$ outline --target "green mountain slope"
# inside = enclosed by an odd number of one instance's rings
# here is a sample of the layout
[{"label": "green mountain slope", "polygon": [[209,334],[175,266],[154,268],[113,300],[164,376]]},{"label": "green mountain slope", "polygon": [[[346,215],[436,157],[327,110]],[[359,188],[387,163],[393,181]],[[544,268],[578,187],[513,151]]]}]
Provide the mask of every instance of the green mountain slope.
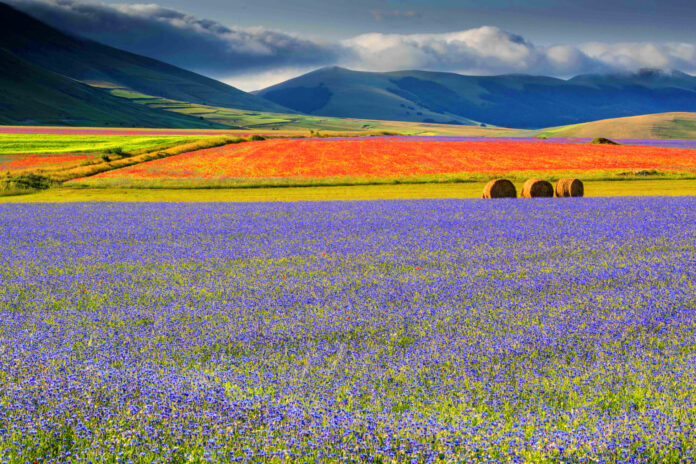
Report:
[{"label": "green mountain slope", "polygon": [[[353,71],[338,67],[324,68],[257,92],[261,96],[282,105],[304,113],[326,116],[421,122],[430,122],[473,125],[477,123],[470,118],[450,112],[440,104],[431,104],[399,90],[391,81],[403,73],[374,73]],[[432,102],[453,97],[452,92],[447,89],[424,89],[431,94],[428,98]]]},{"label": "green mountain slope", "polygon": [[318,70],[257,92],[261,96],[299,111],[315,115],[415,121],[435,120],[441,123],[450,120],[477,121],[497,126],[530,129],[573,124],[602,119],[672,111],[696,112],[696,77],[675,71],[669,72],[647,70],[636,73],[579,76],[569,80],[530,75],[468,76],[451,73],[408,71],[384,73],[358,72],[336,67]]},{"label": "green mountain slope", "polygon": [[220,126],[188,116],[145,107],[112,95],[107,92],[37,67],[22,60],[6,50],[0,49],[0,124],[45,124],[84,126],[123,126],[184,128],[208,128]]},{"label": "green mountain slope", "polygon": [[696,139],[696,113],[679,112],[681,113],[663,113],[602,120],[586,123],[543,130],[539,131],[537,135],[552,137],[563,137],[586,138],[606,137],[613,139],[642,139],[646,138],[675,139]]},{"label": "green mountain slope", "polygon": [[130,53],[89,40],[67,35],[5,4],[0,2],[0,48],[4,48],[33,65],[85,82],[109,83],[121,87],[125,87],[147,94],[184,101],[234,108],[262,111],[288,112],[289,110],[269,101],[247,93],[223,83],[159,61]]},{"label": "green mountain slope", "polygon": [[113,95],[129,99],[135,103],[153,108],[189,115],[234,129],[239,129],[280,133],[288,131],[307,135],[309,130],[320,131],[324,134],[340,132],[387,132],[414,135],[495,136],[521,132],[515,129],[461,125],[452,125],[395,121],[355,119],[318,116],[299,114],[289,114],[249,111],[209,106],[155,97],[123,89],[109,89]]}]

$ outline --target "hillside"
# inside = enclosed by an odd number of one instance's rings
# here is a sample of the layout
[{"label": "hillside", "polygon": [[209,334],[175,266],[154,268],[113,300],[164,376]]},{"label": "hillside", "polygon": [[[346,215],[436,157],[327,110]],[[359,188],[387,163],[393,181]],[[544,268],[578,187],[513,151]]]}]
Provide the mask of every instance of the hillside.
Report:
[{"label": "hillside", "polygon": [[549,129],[540,131],[538,135],[553,137],[570,137],[585,138],[606,137],[614,139],[696,139],[696,113],[682,113],[664,113],[603,120],[580,124]]},{"label": "hillside", "polygon": [[648,70],[630,74],[591,75],[579,76],[569,80],[527,75],[475,76],[419,71],[408,71],[384,73],[358,72],[336,67],[321,69],[260,91],[256,93],[277,103],[305,113],[328,116],[417,121],[433,120],[443,122],[455,120],[461,123],[476,121],[497,126],[531,129],[581,123],[594,120],[670,111],[696,111],[696,78],[678,71],[666,72]]},{"label": "hillside", "polygon": [[217,106],[252,110],[286,112],[290,111],[269,101],[247,93],[223,83],[159,61],[120,50],[89,40],[65,34],[5,4],[0,2],[0,46],[32,65],[65,75],[70,78],[90,83],[108,84],[128,88],[151,95],[196,103],[213,104]]},{"label": "hillside", "polygon": [[430,93],[427,102],[399,89],[392,81],[403,73],[373,73],[352,71],[339,67],[321,69],[260,91],[257,94],[277,103],[303,113],[326,116],[419,122],[474,125],[478,123],[469,118],[447,111],[443,106],[444,100],[452,97],[452,92],[447,89],[427,89]]},{"label": "hillside", "polygon": [[0,124],[37,124],[123,126],[187,128],[209,128],[222,126],[185,115],[167,112],[142,106],[79,82],[29,64],[7,51],[0,48],[0,87],[3,91],[0,95]]},{"label": "hillside", "polygon": [[484,127],[458,124],[454,125],[397,121],[342,118],[296,114],[261,112],[216,107],[155,97],[123,89],[110,89],[113,95],[129,99],[135,103],[154,108],[192,116],[231,128],[258,131],[274,134],[293,132],[302,135],[307,135],[308,131],[321,131],[321,134],[355,132],[378,132],[385,131],[394,133],[414,135],[475,136],[499,136],[520,134],[520,130],[491,127]]}]

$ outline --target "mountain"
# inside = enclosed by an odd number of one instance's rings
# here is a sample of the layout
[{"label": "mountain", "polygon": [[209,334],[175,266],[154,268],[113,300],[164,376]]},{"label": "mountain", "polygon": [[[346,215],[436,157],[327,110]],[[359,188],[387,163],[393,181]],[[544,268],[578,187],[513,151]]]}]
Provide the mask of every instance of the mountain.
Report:
[{"label": "mountain", "polygon": [[431,122],[468,125],[476,123],[464,114],[448,112],[446,101],[457,97],[451,89],[438,85],[431,81],[423,81],[422,96],[413,95],[407,90],[411,73],[381,73],[359,72],[337,67],[327,67],[254,93],[271,101],[306,114],[340,117],[419,122]]},{"label": "mountain", "polygon": [[662,113],[595,121],[586,123],[543,130],[538,132],[539,136],[558,137],[589,138],[603,137],[614,139],[696,139],[696,113],[676,112],[678,113]]},{"label": "mountain", "polygon": [[188,116],[145,107],[131,102],[85,84],[35,66],[0,48],[0,124],[100,125],[119,126],[190,128],[200,128],[223,127]]},{"label": "mountain", "polygon": [[30,64],[83,82],[107,86],[124,87],[150,95],[202,104],[212,104],[216,106],[258,111],[288,112],[288,109],[220,82],[153,59],[130,53],[86,39],[72,36],[51,27],[5,4],[0,2],[0,46]]},{"label": "mountain", "polygon": [[470,123],[476,121],[492,125],[530,129],[573,124],[602,119],[675,111],[696,111],[696,78],[677,71],[667,72],[648,70],[635,73],[578,76],[570,80],[530,75],[469,76],[452,73],[409,71],[381,73],[350,71],[339,66],[321,69],[260,91],[255,94],[303,113],[326,116],[354,117],[408,121],[426,121]]}]

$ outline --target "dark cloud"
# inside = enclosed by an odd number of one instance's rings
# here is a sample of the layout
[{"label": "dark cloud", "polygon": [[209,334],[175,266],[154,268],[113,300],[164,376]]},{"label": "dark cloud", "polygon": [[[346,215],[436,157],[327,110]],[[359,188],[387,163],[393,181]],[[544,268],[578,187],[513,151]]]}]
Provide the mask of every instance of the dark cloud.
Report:
[{"label": "dark cloud", "polygon": [[[328,43],[263,28],[237,28],[154,4],[99,4],[76,0],[9,0],[16,6],[41,20],[69,32],[88,37],[113,46],[148,56],[215,77],[247,90],[252,90],[281,81],[320,66],[337,64],[363,70],[383,71],[413,69],[479,74],[523,73],[568,76],[585,73],[615,71],[632,71],[647,67],[674,69],[696,74],[696,46],[692,43],[606,43],[602,42],[571,45],[539,46],[521,36],[494,27],[486,26],[448,33],[422,34],[365,34],[346,40]],[[379,19],[414,18],[418,13],[403,10],[376,10],[371,13]]]},{"label": "dark cloud", "polygon": [[110,5],[84,2],[76,0],[9,0],[13,5],[42,21],[68,32],[87,37],[112,46],[158,59],[185,68],[211,75],[227,75],[234,73],[288,66],[320,66],[333,63],[340,59],[341,50],[334,45],[262,28],[238,28],[228,27],[212,20],[198,18],[188,14],[154,4],[128,4]]}]

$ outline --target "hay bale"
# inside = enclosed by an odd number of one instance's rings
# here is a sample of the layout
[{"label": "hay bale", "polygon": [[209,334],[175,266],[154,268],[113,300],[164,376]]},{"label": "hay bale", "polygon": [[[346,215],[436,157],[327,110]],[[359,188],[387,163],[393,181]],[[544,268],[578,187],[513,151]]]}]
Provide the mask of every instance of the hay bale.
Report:
[{"label": "hay bale", "polygon": [[556,184],[555,191],[557,197],[582,197],[584,194],[584,186],[582,182],[578,179],[570,178],[560,179]]},{"label": "hay bale", "polygon": [[524,183],[520,196],[523,198],[552,197],[554,196],[554,189],[551,183],[545,180],[537,178],[531,178]]},{"label": "hay bale", "polygon": [[512,182],[506,179],[494,179],[487,183],[484,188],[482,198],[486,199],[499,198],[517,198],[517,193],[516,188]]}]

